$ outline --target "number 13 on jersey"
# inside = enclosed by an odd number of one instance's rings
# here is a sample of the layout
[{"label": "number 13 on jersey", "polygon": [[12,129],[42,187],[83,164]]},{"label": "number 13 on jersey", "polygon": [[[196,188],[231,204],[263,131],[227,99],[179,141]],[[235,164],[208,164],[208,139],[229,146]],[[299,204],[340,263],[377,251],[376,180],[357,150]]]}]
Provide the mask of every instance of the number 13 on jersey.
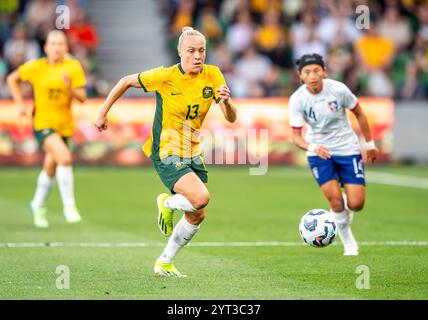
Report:
[{"label": "number 13 on jersey", "polygon": [[188,105],[187,108],[188,112],[187,110],[186,120],[190,119],[192,120],[196,118],[198,116],[199,104],[198,104],[191,106],[192,105]]}]

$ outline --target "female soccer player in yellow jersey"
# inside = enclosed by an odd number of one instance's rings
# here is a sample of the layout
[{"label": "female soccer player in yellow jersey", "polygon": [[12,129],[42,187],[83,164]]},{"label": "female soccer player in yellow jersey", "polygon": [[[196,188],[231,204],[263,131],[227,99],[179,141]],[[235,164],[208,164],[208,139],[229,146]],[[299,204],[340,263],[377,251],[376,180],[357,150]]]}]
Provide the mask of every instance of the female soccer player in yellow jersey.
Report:
[{"label": "female soccer player in yellow jersey", "polygon": [[56,176],[64,208],[64,215],[67,222],[72,223],[79,222],[81,217],[76,207],[74,195],[74,186],[72,168],[72,156],[67,143],[73,133],[74,123],[71,108],[71,103],[73,99],[84,102],[86,98],[86,92],[85,88],[86,82],[84,72],[79,61],[68,56],[67,40],[63,32],[58,30],[53,30],[48,34],[44,48],[47,57],[33,60],[25,63],[9,75],[7,81],[15,103],[19,109],[20,116],[28,116],[28,109],[25,105],[19,85],[20,81],[27,81],[32,85],[34,93],[33,127],[35,136],[46,153],[44,160],[43,169],[39,175],[35,194],[30,206],[33,216],[34,223],[37,227],[44,228],[49,227],[46,215],[45,201],[50,191],[54,176]]},{"label": "female soccer player in yellow jersey", "polygon": [[[178,52],[180,63],[167,68],[161,67],[123,77],[111,91],[95,119],[95,126],[101,131],[107,129],[107,113],[115,102],[130,87],[142,88],[146,91],[156,91],[156,111],[151,136],[142,149],[150,157],[159,176],[173,195],[163,193],[157,197],[158,215],[158,226],[163,234],[170,237],[164,251],[156,262],[154,270],[158,276],[183,276],[174,266],[173,261],[179,250],[187,244],[198,230],[206,214],[205,209],[211,197],[207,188],[208,177],[199,146],[198,132],[209,109],[213,99],[218,103],[227,121],[232,122],[236,120],[237,112],[231,101],[230,93],[223,76],[218,67],[204,64],[206,56],[206,39],[200,32],[190,27],[184,27],[178,43]],[[186,212],[173,229],[173,213],[176,209]]]}]

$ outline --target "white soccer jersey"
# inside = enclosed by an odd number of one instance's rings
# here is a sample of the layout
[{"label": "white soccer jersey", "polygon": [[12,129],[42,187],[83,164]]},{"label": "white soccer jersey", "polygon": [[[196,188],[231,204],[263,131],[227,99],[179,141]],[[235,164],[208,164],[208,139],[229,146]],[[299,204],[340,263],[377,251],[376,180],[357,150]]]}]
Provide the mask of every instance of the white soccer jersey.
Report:
[{"label": "white soccer jersey", "polygon": [[[358,139],[347,116],[345,109],[353,109],[357,104],[357,98],[345,84],[331,79],[323,79],[323,90],[317,94],[313,94],[308,91],[305,84],[303,85],[293,93],[289,100],[290,118],[290,125],[294,128],[301,128],[305,123],[309,126],[305,138],[307,142],[325,146],[329,148],[333,155],[345,156],[350,155],[360,154],[360,148]],[[308,151],[307,156],[314,156],[315,154]]]}]

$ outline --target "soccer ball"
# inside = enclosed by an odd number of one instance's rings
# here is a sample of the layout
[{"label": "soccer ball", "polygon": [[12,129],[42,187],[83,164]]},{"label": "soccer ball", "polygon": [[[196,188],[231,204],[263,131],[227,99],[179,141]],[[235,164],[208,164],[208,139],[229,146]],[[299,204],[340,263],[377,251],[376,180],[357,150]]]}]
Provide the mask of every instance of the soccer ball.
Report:
[{"label": "soccer ball", "polygon": [[332,213],[328,211],[321,209],[314,209],[307,212],[302,218],[299,225],[299,230],[302,240],[309,245],[313,247],[324,247],[330,245],[334,240],[336,236],[336,225],[334,221]]}]

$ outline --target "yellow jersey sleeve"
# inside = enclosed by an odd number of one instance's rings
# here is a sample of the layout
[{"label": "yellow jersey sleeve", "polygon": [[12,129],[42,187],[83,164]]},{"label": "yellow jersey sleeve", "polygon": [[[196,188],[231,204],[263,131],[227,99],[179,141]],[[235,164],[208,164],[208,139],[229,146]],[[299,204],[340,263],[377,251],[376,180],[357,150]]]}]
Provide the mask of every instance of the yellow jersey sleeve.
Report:
[{"label": "yellow jersey sleeve", "polygon": [[213,87],[214,95],[214,101],[215,99],[216,103],[219,103],[220,99],[218,96],[218,92],[217,91],[222,85],[226,85],[226,82],[224,77],[222,73],[218,67],[215,67],[214,70],[214,89]]},{"label": "yellow jersey sleeve", "polygon": [[78,88],[85,87],[86,85],[86,79],[84,71],[79,61],[76,60],[74,64],[72,66],[70,71],[71,83],[72,87],[74,88]]},{"label": "yellow jersey sleeve", "polygon": [[167,73],[166,69],[162,66],[156,68],[145,71],[138,74],[138,80],[143,89],[147,92],[156,91],[160,90],[164,81],[167,79]]},{"label": "yellow jersey sleeve", "polygon": [[38,60],[31,60],[27,62],[18,67],[18,74],[21,80],[23,81],[27,81],[31,82],[35,75],[38,64]]}]

